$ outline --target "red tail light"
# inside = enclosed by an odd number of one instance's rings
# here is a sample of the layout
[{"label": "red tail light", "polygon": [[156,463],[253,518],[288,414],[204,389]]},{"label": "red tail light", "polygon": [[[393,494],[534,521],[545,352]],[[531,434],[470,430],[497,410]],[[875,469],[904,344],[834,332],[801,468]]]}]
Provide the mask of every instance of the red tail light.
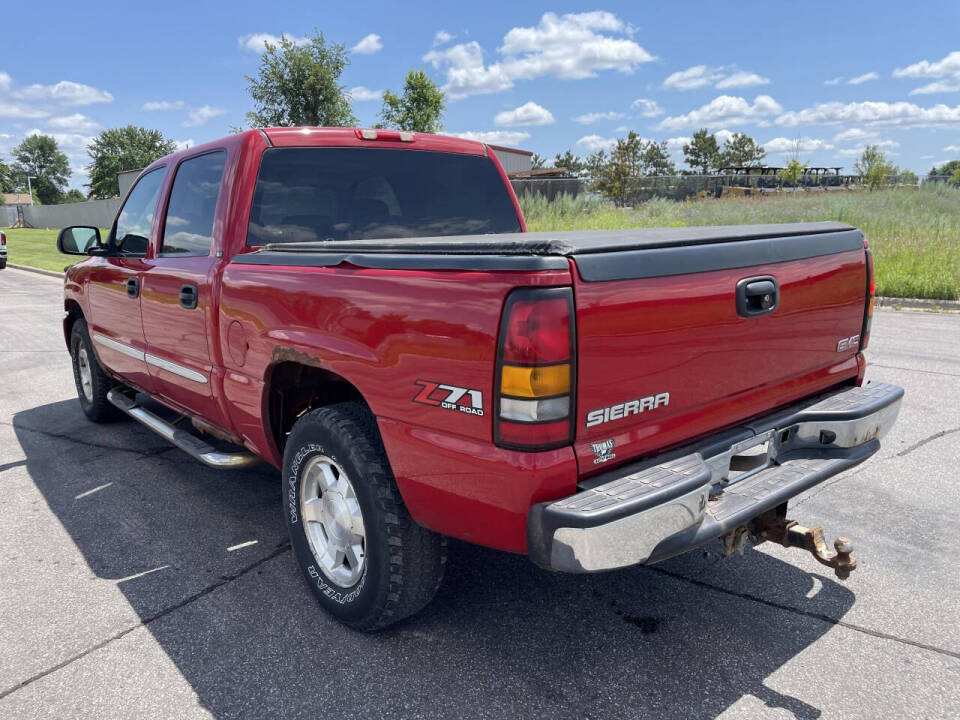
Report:
[{"label": "red tail light", "polygon": [[6,239],[5,235],[1,230],[0,232],[0,247],[6,247]]},{"label": "red tail light", "polygon": [[575,337],[572,288],[525,289],[514,290],[507,298],[502,317],[496,367],[494,437],[498,445],[525,450],[543,450],[572,443],[574,429],[575,369]]},{"label": "red tail light", "polygon": [[868,345],[874,309],[875,291],[874,264],[873,265],[872,254],[869,248],[865,248],[866,269],[867,275],[866,294],[864,316],[860,339],[860,351],[865,350]]}]

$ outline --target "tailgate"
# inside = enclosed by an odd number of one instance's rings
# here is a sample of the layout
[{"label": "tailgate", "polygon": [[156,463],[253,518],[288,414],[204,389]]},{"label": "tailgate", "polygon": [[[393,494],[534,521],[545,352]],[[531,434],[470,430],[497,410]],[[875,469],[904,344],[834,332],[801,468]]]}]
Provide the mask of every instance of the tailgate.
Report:
[{"label": "tailgate", "polygon": [[[581,473],[586,474],[693,439],[858,376],[858,341],[842,342],[861,334],[867,281],[863,233],[847,228],[833,232],[757,238],[573,255],[578,349],[576,450]],[[762,292],[738,303],[738,284],[742,293]],[[772,299],[765,296],[772,282],[776,292]]]}]

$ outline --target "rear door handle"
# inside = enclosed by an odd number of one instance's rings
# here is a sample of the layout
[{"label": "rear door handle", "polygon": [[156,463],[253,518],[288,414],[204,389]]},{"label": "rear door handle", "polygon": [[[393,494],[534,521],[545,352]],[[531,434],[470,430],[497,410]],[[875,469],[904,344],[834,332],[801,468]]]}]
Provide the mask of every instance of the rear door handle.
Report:
[{"label": "rear door handle", "polygon": [[180,305],[186,309],[195,309],[198,304],[198,290],[197,286],[186,284],[181,287],[179,295]]},{"label": "rear door handle", "polygon": [[753,317],[773,312],[779,306],[779,290],[777,280],[772,276],[761,276],[741,280],[737,283],[736,294],[736,301],[738,314],[743,317]]},{"label": "rear door handle", "polygon": [[134,298],[138,298],[140,286],[138,278],[129,278],[126,282],[126,291],[129,297]]}]

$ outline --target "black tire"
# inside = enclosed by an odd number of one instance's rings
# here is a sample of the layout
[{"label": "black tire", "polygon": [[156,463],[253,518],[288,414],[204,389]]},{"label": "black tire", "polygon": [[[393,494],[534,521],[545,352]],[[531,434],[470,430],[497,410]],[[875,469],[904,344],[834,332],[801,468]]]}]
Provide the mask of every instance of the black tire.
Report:
[{"label": "black tire", "polygon": [[[107,392],[118,385],[117,381],[104,372],[97,360],[85,321],[77,319],[72,326],[70,347],[75,383],[81,408],[88,418],[95,423],[111,422],[121,418],[124,414],[107,400]],[[86,359],[90,375],[90,383],[89,394],[85,391],[81,375],[81,357]]]},{"label": "black tire", "polygon": [[[374,419],[366,408],[355,402],[345,402],[313,410],[299,419],[291,432],[285,449],[283,466],[285,515],[295,556],[308,585],[322,606],[338,619],[354,629],[365,631],[379,630],[418,612],[430,602],[441,582],[446,560],[446,538],[416,524],[410,516],[395,483]],[[304,470],[315,456],[325,456],[342,468],[352,484],[362,515],[365,536],[362,573],[352,586],[342,587],[326,574],[311,548],[299,499],[304,489]]]}]

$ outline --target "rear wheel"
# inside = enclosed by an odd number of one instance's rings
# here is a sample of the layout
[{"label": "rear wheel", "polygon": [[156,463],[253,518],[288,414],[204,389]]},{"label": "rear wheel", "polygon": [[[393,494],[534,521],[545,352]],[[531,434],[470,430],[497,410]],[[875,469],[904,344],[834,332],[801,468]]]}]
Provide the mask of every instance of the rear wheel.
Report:
[{"label": "rear wheel", "polygon": [[72,328],[70,346],[75,382],[81,407],[88,418],[92,421],[98,423],[110,422],[121,417],[122,413],[106,399],[107,393],[118,384],[114,379],[105,373],[99,364],[95,355],[85,321],[77,319]]},{"label": "rear wheel", "polygon": [[284,456],[284,486],[285,514],[294,551],[307,583],[322,606],[341,621],[359,630],[378,630],[420,611],[432,598],[442,578],[446,555],[446,543],[443,537],[417,525],[407,511],[396,486],[375,423],[368,411],[359,403],[341,403],[311,411],[299,419],[289,437]]}]

